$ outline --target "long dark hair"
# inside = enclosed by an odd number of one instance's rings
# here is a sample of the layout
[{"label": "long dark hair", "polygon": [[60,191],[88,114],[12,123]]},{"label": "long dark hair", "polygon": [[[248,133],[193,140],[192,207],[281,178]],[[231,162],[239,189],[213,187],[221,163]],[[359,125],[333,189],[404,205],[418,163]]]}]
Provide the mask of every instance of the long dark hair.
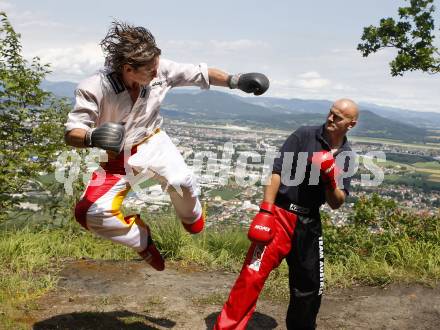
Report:
[{"label": "long dark hair", "polygon": [[99,43],[106,57],[106,65],[110,67],[117,72],[120,73],[124,64],[128,64],[136,68],[147,64],[157,56],[161,54],[161,50],[157,47],[155,39],[151,32],[147,29],[143,27],[138,27],[122,22],[114,20],[105,38]]}]

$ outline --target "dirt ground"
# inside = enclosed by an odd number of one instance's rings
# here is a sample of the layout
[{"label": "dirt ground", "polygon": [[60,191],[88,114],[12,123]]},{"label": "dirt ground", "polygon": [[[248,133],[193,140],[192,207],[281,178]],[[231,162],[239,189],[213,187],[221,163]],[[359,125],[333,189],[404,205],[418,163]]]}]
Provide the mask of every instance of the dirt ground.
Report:
[{"label": "dirt ground", "polygon": [[[203,271],[170,264],[164,272],[157,272],[145,265],[142,261],[122,262],[82,260],[68,263],[62,271],[58,289],[41,298],[34,307],[29,310],[24,321],[33,329],[131,329],[211,329],[237,274]],[[440,321],[440,288],[431,288],[415,285],[394,285],[385,288],[359,287],[333,291],[324,295],[318,322],[318,329],[439,329]],[[284,319],[287,307],[286,303],[275,303],[271,301],[260,300],[248,329],[285,329]]]}]

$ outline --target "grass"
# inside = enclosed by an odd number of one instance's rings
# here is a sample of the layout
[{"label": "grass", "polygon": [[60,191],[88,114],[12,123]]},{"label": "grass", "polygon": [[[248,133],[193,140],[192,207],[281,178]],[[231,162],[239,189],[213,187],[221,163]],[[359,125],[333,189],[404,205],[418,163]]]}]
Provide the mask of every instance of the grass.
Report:
[{"label": "grass", "polygon": [[434,175],[440,175],[440,169],[426,168],[417,168],[416,171],[417,172],[429,174]]},{"label": "grass", "polygon": [[440,264],[438,254],[440,251],[438,245],[431,243],[411,243],[404,239],[400,239],[387,246],[378,246],[372,249],[370,256],[366,257],[360,255],[353,251],[348,254],[343,260],[334,260],[326,263],[326,283],[328,287],[342,286],[347,287],[357,284],[372,285],[384,285],[392,282],[411,283],[419,283],[434,286],[440,279]]},{"label": "grass", "polygon": [[429,179],[431,182],[440,183],[440,175],[430,175]]},{"label": "grass", "polygon": [[128,249],[121,246],[117,246],[105,240],[94,238],[90,234],[68,228],[64,229],[46,230],[34,232],[26,228],[16,231],[2,232],[0,236],[0,263],[2,276],[0,280],[0,303],[11,298],[18,301],[27,300],[53,287],[56,283],[56,275],[63,259],[68,258],[78,259],[82,257],[105,259],[114,259],[127,260],[134,254]]},{"label": "grass", "polygon": [[153,233],[153,239],[166,258],[178,261],[182,263],[190,263],[215,269],[230,270],[235,270],[239,269],[241,263],[250,244],[246,236],[241,229],[234,227],[230,227],[220,231],[205,231],[195,237],[187,234],[177,219],[168,217],[168,219],[154,219],[149,222]]},{"label": "grass", "polygon": [[[326,260],[325,271],[327,288],[346,287],[359,284],[370,285],[383,285],[393,282],[420,283],[433,286],[440,280],[440,217],[421,218],[414,215],[394,214],[388,223],[382,224],[380,233],[372,233],[367,226],[351,225],[338,228],[324,223],[324,244]],[[130,260],[138,256],[129,249],[91,235],[74,224],[64,227],[36,231],[30,228],[6,230],[0,233],[0,328],[11,329],[17,317],[15,314],[19,306],[31,305],[36,298],[56,287],[58,279],[58,273],[64,260],[86,258],[116,260]],[[209,229],[196,236],[191,236],[184,231],[179,221],[171,214],[157,216],[149,222],[157,245],[167,259],[177,262],[183,266],[196,264],[212,270],[220,270],[239,271],[250,243],[244,231],[236,227],[230,227],[219,230]],[[288,299],[288,266],[283,262],[280,267],[272,272],[266,283],[263,296],[270,299],[281,300]],[[193,302],[201,305],[216,303],[225,297],[222,293],[215,292],[205,300]]]},{"label": "grass", "polygon": [[192,301],[195,305],[199,306],[214,305],[221,305],[225,302],[228,297],[228,293],[216,291],[206,295],[194,297],[193,296]]},{"label": "grass", "polygon": [[440,170],[440,162],[434,161],[430,162],[420,162],[414,163],[411,165],[417,168],[427,169]]}]

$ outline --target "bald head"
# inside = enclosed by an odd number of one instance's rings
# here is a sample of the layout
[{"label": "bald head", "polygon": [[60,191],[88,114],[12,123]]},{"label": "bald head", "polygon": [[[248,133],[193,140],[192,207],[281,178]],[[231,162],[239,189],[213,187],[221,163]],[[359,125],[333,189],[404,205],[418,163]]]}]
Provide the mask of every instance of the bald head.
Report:
[{"label": "bald head", "polygon": [[338,139],[342,139],[349,130],[356,126],[359,113],[357,104],[353,101],[349,99],[344,98],[338,100],[334,102],[328,114],[325,126],[327,133]]},{"label": "bald head", "polygon": [[340,100],[336,100],[333,104],[332,107],[338,109],[341,113],[343,115],[352,119],[353,120],[357,120],[359,115],[359,112],[357,104],[353,101],[349,99],[338,99]]}]

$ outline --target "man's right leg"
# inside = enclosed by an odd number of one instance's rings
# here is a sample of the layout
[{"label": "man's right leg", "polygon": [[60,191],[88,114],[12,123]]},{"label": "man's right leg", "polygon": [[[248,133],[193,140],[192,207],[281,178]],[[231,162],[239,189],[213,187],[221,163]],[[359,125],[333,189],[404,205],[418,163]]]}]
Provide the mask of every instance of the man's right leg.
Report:
[{"label": "man's right leg", "polygon": [[[101,172],[94,172],[83,196],[76,206],[75,211],[75,216],[77,220],[83,227],[100,236],[108,239],[112,241],[132,248],[140,254],[151,265],[158,270],[164,270],[164,262],[162,257],[155,247],[148,226],[144,224],[139,215],[123,216],[120,210],[123,200],[131,188],[127,181],[123,175]],[[105,177],[100,179],[98,184],[95,185],[98,179],[98,175],[104,175]]]},{"label": "man's right leg", "polygon": [[187,231],[193,234],[200,232],[204,226],[204,220],[201,203],[198,198],[200,191],[196,178],[192,172],[188,167],[179,151],[165,132],[161,132],[153,136],[148,140],[137,147],[137,152],[128,160],[128,164],[135,170],[140,173],[146,173],[150,172],[154,173],[154,178],[160,181],[164,188],[166,187],[177,215]]},{"label": "man's right leg", "polygon": [[196,234],[202,231],[204,227],[205,220],[203,212],[202,206],[197,196],[193,196],[190,191],[187,187],[182,187],[181,193],[177,192],[173,187],[168,190],[170,197],[171,201],[175,209],[177,215],[180,219],[184,227],[188,232],[192,234]]},{"label": "man's right leg", "polygon": [[270,272],[279,265],[289,252],[291,248],[291,238],[296,222],[296,215],[277,207],[275,211],[277,216],[275,237],[270,244],[265,247],[260,245],[253,243],[248,251],[242,270],[233,287],[227,301],[218,317],[214,330],[221,330],[245,329],[255,309],[258,297]]}]

